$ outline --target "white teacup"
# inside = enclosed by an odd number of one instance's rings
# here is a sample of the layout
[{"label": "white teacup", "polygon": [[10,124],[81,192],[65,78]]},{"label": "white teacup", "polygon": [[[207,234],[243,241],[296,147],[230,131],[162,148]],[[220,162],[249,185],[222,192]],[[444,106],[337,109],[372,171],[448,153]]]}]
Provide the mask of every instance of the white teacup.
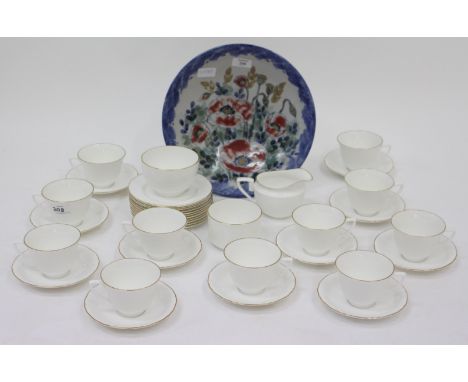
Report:
[{"label": "white teacup", "polygon": [[33,266],[46,277],[53,279],[62,278],[68,274],[76,261],[76,246],[80,238],[80,231],[73,226],[62,224],[48,224],[31,229],[24,237],[24,243],[31,251],[31,261]]},{"label": "white teacup", "polygon": [[443,219],[433,213],[421,210],[404,210],[393,215],[392,219],[392,223],[394,230],[394,238],[401,255],[406,259],[410,261],[417,262],[423,261],[437,251],[446,231],[446,225]]},{"label": "white teacup", "polygon": [[82,162],[85,178],[91,182],[95,187],[102,188],[111,186],[115,181],[121,172],[123,160],[126,154],[126,152],[124,148],[118,145],[109,143],[97,143],[95,144],[87,145],[79,150],[77,154],[78,159]]},{"label": "white teacup", "polygon": [[337,257],[335,264],[339,273],[339,279],[343,294],[351,305],[358,308],[365,309],[373,306],[376,302],[379,294],[385,286],[385,280],[392,276],[394,272],[394,265],[391,260],[384,256],[372,251],[355,250],[343,253]]},{"label": "white teacup", "polygon": [[364,168],[368,168],[372,164],[379,160],[381,149],[385,147],[388,153],[390,146],[384,146],[383,145],[383,138],[377,134],[369,131],[359,130],[355,130],[353,131],[347,131],[340,133],[337,137],[343,162],[348,169],[352,170]]},{"label": "white teacup", "polygon": [[375,215],[387,207],[392,192],[401,192],[402,186],[400,185],[395,186],[394,179],[389,175],[381,171],[370,169],[362,169],[349,172],[345,177],[349,200],[352,207],[360,216],[371,216]]},{"label": "white teacup", "polygon": [[198,154],[194,151],[184,147],[176,146],[162,146],[152,148],[144,152],[141,157],[144,177],[149,185],[157,194],[167,197],[172,197],[177,196],[185,192],[193,183],[198,170],[199,160]]},{"label": "white teacup", "polygon": [[51,182],[42,188],[41,193],[42,197],[47,200],[50,207],[50,211],[54,222],[74,225],[78,225],[83,222],[84,217],[88,210],[90,205],[90,201],[94,191],[93,185],[89,182],[85,180],[69,178],[67,179],[62,179]]},{"label": "white teacup", "polygon": [[274,244],[266,240],[257,238],[243,238],[232,242],[227,245],[224,250],[224,256],[232,265],[230,274],[233,282],[242,293],[252,295],[261,293],[268,287],[273,284],[276,275],[275,268],[281,257],[281,250]]},{"label": "white teacup", "polygon": [[110,263],[103,268],[100,275],[101,281],[92,281],[90,285],[102,283],[109,301],[116,311],[123,316],[128,317],[137,317],[144,313],[153,301],[156,296],[156,287],[161,275],[159,267],[153,261],[142,259],[120,259]]},{"label": "white teacup", "polygon": [[208,233],[210,242],[218,248],[223,249],[230,242],[242,238],[259,236],[260,230],[260,219],[262,212],[259,206],[252,202],[238,199],[224,199],[214,203],[209,207],[208,214]]},{"label": "white teacup", "polygon": [[314,256],[324,256],[334,247],[338,246],[344,235],[341,229],[346,223],[355,224],[355,219],[347,219],[342,211],[334,207],[328,205],[311,203],[297,208],[293,211],[292,217],[294,221],[300,228],[299,233],[299,237],[305,252]]},{"label": "white teacup", "polygon": [[174,209],[168,208],[157,207],[147,209],[137,213],[134,217],[131,225],[124,223],[124,227],[128,226],[136,229],[138,233],[137,238],[139,243],[148,256],[156,260],[165,260],[173,256],[181,244],[181,240],[187,219],[183,213]]}]

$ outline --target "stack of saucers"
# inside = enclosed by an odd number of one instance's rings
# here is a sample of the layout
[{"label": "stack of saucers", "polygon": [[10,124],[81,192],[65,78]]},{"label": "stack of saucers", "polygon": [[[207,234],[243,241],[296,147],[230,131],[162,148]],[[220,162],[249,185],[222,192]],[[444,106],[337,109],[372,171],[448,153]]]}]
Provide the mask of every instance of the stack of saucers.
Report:
[{"label": "stack of saucers", "polygon": [[129,197],[132,216],[148,208],[159,207],[168,207],[182,212],[187,218],[186,228],[192,228],[202,224],[207,220],[208,210],[213,201],[211,183],[204,177],[197,174],[199,158],[195,152],[187,148],[176,146],[164,146],[151,148],[141,155],[143,174],[133,179],[129,186]]}]

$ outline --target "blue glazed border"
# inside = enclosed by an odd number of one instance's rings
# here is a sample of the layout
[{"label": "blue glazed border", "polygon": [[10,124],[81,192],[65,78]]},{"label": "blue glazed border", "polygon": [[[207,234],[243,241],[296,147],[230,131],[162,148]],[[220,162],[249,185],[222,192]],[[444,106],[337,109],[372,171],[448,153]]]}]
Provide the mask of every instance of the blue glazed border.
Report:
[{"label": "blue glazed border", "polygon": [[[173,127],[175,108],[179,101],[180,92],[186,87],[191,76],[197,73],[198,69],[204,66],[207,61],[213,61],[224,55],[229,54],[234,56],[247,55],[252,55],[259,59],[268,60],[278,69],[284,71],[287,75],[289,82],[297,87],[300,99],[305,105],[302,111],[302,117],[305,123],[305,128],[299,139],[299,146],[297,155],[290,157],[287,168],[299,168],[305,160],[311,148],[315,133],[316,119],[315,107],[312,96],[308,87],[302,76],[287,60],[275,53],[269,50],[258,46],[247,44],[228,44],[211,49],[195,57],[182,68],[171,84],[168,90],[163,107],[162,120],[164,138],[167,145],[176,145],[176,135]],[[219,195],[230,197],[243,197],[239,190],[233,188],[227,184],[212,182],[213,192]]]}]

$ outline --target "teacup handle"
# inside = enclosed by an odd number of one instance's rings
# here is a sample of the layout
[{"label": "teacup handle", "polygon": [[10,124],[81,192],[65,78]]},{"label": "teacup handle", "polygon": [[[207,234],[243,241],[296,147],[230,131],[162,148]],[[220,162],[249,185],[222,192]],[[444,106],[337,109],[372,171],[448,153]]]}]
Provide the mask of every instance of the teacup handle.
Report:
[{"label": "teacup handle", "polygon": [[454,230],[446,230],[444,234],[447,237],[451,240],[454,238],[456,231]]},{"label": "teacup handle", "polygon": [[16,251],[20,254],[21,254],[27,249],[25,245],[23,244],[25,243],[15,242],[13,245]]},{"label": "teacup handle", "polygon": [[394,274],[395,279],[401,283],[405,280],[407,274],[406,272],[398,271],[396,272],[394,272],[393,276]]},{"label": "teacup handle", "polygon": [[43,202],[44,201],[44,197],[43,199],[42,195],[38,194],[33,194],[35,195],[32,195],[33,202],[37,205]]},{"label": "teacup handle", "polygon": [[251,190],[251,184],[253,184],[255,182],[253,178],[244,177],[240,177],[236,179],[237,186],[238,188],[244,196],[250,200],[254,200],[244,188],[241,184],[245,182],[248,183],[248,188],[250,192]]},{"label": "teacup handle", "polygon": [[77,166],[81,164],[82,162],[77,158],[72,157],[74,158],[69,158],[69,162],[72,168]]},{"label": "teacup handle", "polygon": [[128,233],[129,233],[135,230],[135,229],[131,221],[123,221],[122,224],[124,230]]},{"label": "teacup handle", "polygon": [[[99,286],[103,285],[102,281],[100,280],[90,280],[88,283],[89,287],[90,285],[90,290],[96,289]],[[108,296],[101,290],[99,291],[95,291],[95,293],[96,293],[102,297],[106,299],[107,299]]]},{"label": "teacup handle", "polygon": [[346,218],[345,223],[346,227],[344,227],[347,231],[351,231],[350,230],[355,228],[356,224],[356,218]]},{"label": "teacup handle", "polygon": [[391,146],[389,145],[382,145],[382,151],[387,154],[389,154],[391,150]]},{"label": "teacup handle", "polygon": [[403,184],[399,184],[395,185],[392,189],[392,191],[398,194],[402,194],[401,193],[403,189]]}]

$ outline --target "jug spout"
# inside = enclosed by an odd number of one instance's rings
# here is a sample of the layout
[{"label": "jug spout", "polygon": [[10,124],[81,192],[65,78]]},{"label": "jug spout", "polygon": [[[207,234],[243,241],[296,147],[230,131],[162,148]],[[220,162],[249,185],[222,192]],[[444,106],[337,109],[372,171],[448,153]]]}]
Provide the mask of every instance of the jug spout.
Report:
[{"label": "jug spout", "polygon": [[311,174],[306,170],[302,168],[297,168],[299,169],[282,170],[267,172],[262,173],[257,176],[257,182],[258,182],[265,187],[272,189],[285,189],[293,186],[298,183],[302,182],[311,181],[313,178]]}]

